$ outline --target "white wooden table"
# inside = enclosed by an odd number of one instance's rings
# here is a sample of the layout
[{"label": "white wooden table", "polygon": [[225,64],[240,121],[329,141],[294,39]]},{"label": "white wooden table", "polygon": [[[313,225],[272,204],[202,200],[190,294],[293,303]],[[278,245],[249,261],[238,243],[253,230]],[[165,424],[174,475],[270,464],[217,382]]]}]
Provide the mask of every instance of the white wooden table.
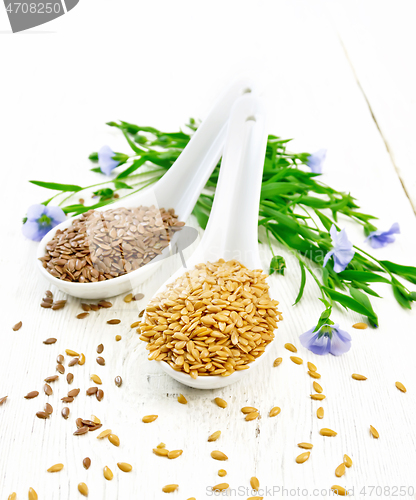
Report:
[{"label": "white wooden table", "polygon": [[[258,476],[262,488],[270,488],[265,498],[324,498],[333,483],[354,489],[355,498],[393,498],[397,487],[397,497],[415,498],[416,437],[415,433],[416,383],[414,372],[416,313],[400,309],[387,286],[373,286],[384,298],[373,302],[380,319],[380,329],[359,331],[350,327],[362,317],[337,310],[334,317],[353,335],[353,349],[341,358],[316,356],[300,347],[298,336],[315,324],[321,310],[316,288],[309,279],[302,303],[292,308],[299,281],[298,267],[291,261],[284,277],[273,277],[273,288],[285,315],[268,360],[242,382],[219,391],[200,392],[178,385],[147,360],[144,347],[130,326],[153,293],[178,265],[178,260],[167,261],[155,276],[140,288],[147,297],[139,303],[125,304],[120,296],[113,300],[113,308],[90,314],[86,320],[76,320],[81,301],[70,297],[66,308],[57,312],[38,307],[47,287],[34,267],[35,243],[24,240],[19,228],[27,207],[48,197],[45,191],[26,182],[30,179],[89,184],[97,178],[89,169],[88,154],[107,142],[114,150],[128,151],[119,133],[103,125],[106,121],[120,119],[175,130],[191,116],[201,117],[224,84],[241,71],[249,71],[257,77],[268,100],[271,132],[296,139],[291,147],[295,151],[329,148],[323,180],[354,195],[364,209],[379,216],[382,229],[400,221],[402,232],[395,244],[377,251],[379,257],[415,266],[416,224],[416,163],[413,144],[416,133],[414,4],[410,1],[286,2],[147,2],[92,0],[81,3],[70,14],[31,32],[11,36],[4,10],[0,8],[0,47],[2,63],[0,124],[3,215],[1,274],[0,396],[10,396],[0,410],[0,499],[16,490],[18,499],[26,498],[29,487],[36,489],[40,500],[78,499],[77,483],[88,483],[91,500],[168,498],[161,490],[165,484],[178,483],[179,489],[171,498],[211,498],[210,486],[226,481],[237,498],[247,498],[250,476]],[[81,388],[68,420],[61,418],[62,398],[69,389],[64,377],[53,384],[54,394],[49,399],[42,392],[44,378],[55,373],[55,357],[67,348],[83,352],[87,363],[74,368],[73,388]],[[309,400],[312,382],[303,366],[292,364],[283,345],[289,341],[298,346],[301,358],[317,364],[325,394],[323,421],[314,415],[321,403]],[[89,418],[94,413],[121,438],[119,449],[93,435],[73,437],[76,417]],[[93,372],[103,378],[104,401],[83,396]],[[162,440],[169,449],[184,449],[182,457],[169,461],[154,455],[151,450]],[[301,440],[314,443],[310,460],[301,466],[295,463]],[[246,423],[239,409],[244,405],[259,407],[262,419]],[[334,472],[346,452],[355,462],[342,479],[336,478]],[[47,422],[34,417],[48,399],[55,410]],[[96,345],[104,343],[105,368],[96,365]],[[228,462],[216,462],[209,455],[216,448],[228,454]],[[134,471],[127,475],[116,468],[117,461],[131,462]],[[46,468],[61,461],[66,467],[58,474],[47,474]],[[349,237],[362,244],[363,233],[348,225]],[[321,426],[337,430],[335,439],[319,436]],[[111,483],[103,478],[102,469],[106,464],[115,472]],[[267,418],[268,409],[277,405],[283,410],[277,418]],[[221,429],[221,440],[208,444],[207,435]],[[152,425],[140,422],[145,414],[160,415]],[[212,401],[218,395],[229,403],[222,411]],[[40,390],[40,397],[29,401],[22,397],[31,390]],[[353,371],[368,376],[366,383],[350,379]],[[369,436],[370,423],[381,433],[378,441]],[[409,390],[403,395],[394,386],[399,379]],[[106,319],[121,317],[120,326],[106,325]],[[190,401],[186,406],[176,403],[180,392]],[[93,463],[86,472],[81,461],[88,455]],[[285,359],[279,368],[270,366],[278,355]],[[50,347],[41,342],[50,336],[59,340]],[[122,388],[115,387],[114,376],[123,376]],[[21,319],[24,327],[14,333],[11,327]],[[223,480],[216,473],[221,467],[229,473]],[[270,255],[263,249],[265,268]]]}]

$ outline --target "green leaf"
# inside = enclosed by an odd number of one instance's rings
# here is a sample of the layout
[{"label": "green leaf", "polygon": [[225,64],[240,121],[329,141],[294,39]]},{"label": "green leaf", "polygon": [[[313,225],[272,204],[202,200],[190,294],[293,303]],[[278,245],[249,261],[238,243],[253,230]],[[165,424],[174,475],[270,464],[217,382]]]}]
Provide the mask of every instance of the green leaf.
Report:
[{"label": "green leaf", "polygon": [[349,281],[357,281],[362,283],[377,282],[386,283],[390,284],[390,280],[384,277],[374,273],[367,271],[346,270],[338,273],[338,278]]},{"label": "green leaf", "polygon": [[90,154],[88,158],[92,161],[98,161],[98,152],[94,152]]},{"label": "green leaf", "polygon": [[283,182],[273,182],[275,183],[270,183],[262,186],[261,193],[261,198],[268,198],[272,197],[276,195],[286,194],[294,191],[295,193],[299,191],[299,183]]},{"label": "green leaf", "polygon": [[198,202],[195,206],[192,213],[197,217],[198,223],[202,229],[205,229],[207,225],[209,217],[209,215],[203,210]]},{"label": "green leaf", "polygon": [[46,182],[31,180],[29,182],[38,186],[43,187],[49,189],[67,192],[77,192],[82,190],[83,188],[82,187],[77,185],[65,184]]},{"label": "green leaf", "polygon": [[133,163],[126,169],[116,176],[115,180],[119,180],[127,177],[132,173],[134,172],[145,163],[147,159],[146,156],[143,156],[137,160],[133,161]]},{"label": "green leaf", "polygon": [[89,170],[97,173],[103,174],[103,172],[102,172],[100,167],[95,167]]},{"label": "green leaf", "polygon": [[358,302],[364,306],[370,312],[373,317],[377,318],[377,316],[373,309],[372,305],[367,295],[362,292],[356,288],[350,287],[350,293],[353,298]]},{"label": "green leaf", "polygon": [[133,189],[132,187],[125,183],[121,181],[115,180],[113,182],[116,190],[121,189]]},{"label": "green leaf", "polygon": [[293,305],[296,305],[301,299],[303,295],[304,290],[306,281],[306,277],[305,266],[302,260],[299,260],[299,263],[301,271],[301,282],[299,292]]},{"label": "green leaf", "polygon": [[416,267],[399,265],[389,261],[381,261],[381,264],[386,267],[389,271],[402,277],[415,284],[416,284]]},{"label": "green leaf", "polygon": [[284,275],[284,271],[286,267],[285,259],[281,256],[278,255],[273,257],[271,260],[269,270],[269,274],[271,275],[276,272],[277,274]]},{"label": "green leaf", "polygon": [[411,303],[410,305],[411,299],[407,295],[407,293],[405,289],[401,283],[393,277],[392,283],[393,283],[392,287],[394,296],[399,304],[404,308],[407,309],[411,309]]},{"label": "green leaf", "polygon": [[331,289],[327,287],[323,287],[323,289],[328,296],[333,300],[339,303],[346,308],[353,310],[367,317],[375,327],[378,327],[378,319],[373,310],[372,309],[368,309],[360,302],[349,296],[336,291]]}]

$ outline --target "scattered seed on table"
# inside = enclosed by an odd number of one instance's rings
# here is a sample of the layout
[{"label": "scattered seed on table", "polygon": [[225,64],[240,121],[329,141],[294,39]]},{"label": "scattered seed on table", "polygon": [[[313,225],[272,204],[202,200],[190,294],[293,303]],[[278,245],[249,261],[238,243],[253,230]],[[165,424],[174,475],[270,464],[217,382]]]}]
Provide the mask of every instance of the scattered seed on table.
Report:
[{"label": "scattered seed on table", "polygon": [[379,437],[379,434],[377,430],[371,425],[370,426],[370,432],[372,436],[376,439],[380,438]]},{"label": "scattered seed on table", "polygon": [[341,496],[346,496],[347,494],[347,493],[346,489],[338,485],[335,485],[331,486],[331,489],[336,495]]},{"label": "scattered seed on table", "polygon": [[254,412],[248,413],[245,418],[246,421],[251,421],[257,419],[259,417],[259,413],[256,411]]},{"label": "scattered seed on table", "polygon": [[260,484],[258,478],[253,476],[252,478],[251,476],[250,482],[251,488],[256,491],[258,491],[260,486]]},{"label": "scattered seed on table", "polygon": [[292,362],[298,365],[299,365],[303,364],[303,360],[301,358],[293,356],[290,357],[290,358]]},{"label": "scattered seed on table", "polygon": [[290,343],[286,343],[284,346],[285,348],[291,352],[296,353],[297,353],[297,349],[294,345]]},{"label": "scattered seed on table", "polygon": [[104,346],[103,344],[99,344],[97,347],[96,351],[99,355],[100,354],[104,351]]},{"label": "scattered seed on table", "polygon": [[88,457],[87,457],[83,459],[83,465],[86,470],[88,470],[91,464],[91,459]]},{"label": "scattered seed on table", "polygon": [[133,294],[131,293],[130,293],[123,298],[123,299],[125,303],[129,303],[131,302],[133,298]]},{"label": "scattered seed on table", "polygon": [[84,365],[85,363],[85,355],[82,353],[81,352],[78,362],[79,365]]},{"label": "scattered seed on table", "polygon": [[105,364],[105,359],[102,357],[100,356],[96,358],[96,361],[99,365],[104,366]]},{"label": "scattered seed on table", "polygon": [[0,398],[0,406],[4,404],[6,401],[8,397],[9,396],[5,396],[5,397]]},{"label": "scattered seed on table", "polygon": [[180,394],[177,399],[177,401],[181,404],[187,404],[188,402],[186,398],[181,394]]},{"label": "scattered seed on table", "polygon": [[325,399],[327,397],[323,394],[312,394],[310,395],[311,399],[320,401]]},{"label": "scattered seed on table", "polygon": [[98,390],[98,387],[91,387],[86,390],[86,395],[90,396],[96,394]]},{"label": "scattered seed on table", "polygon": [[61,412],[62,415],[64,419],[67,419],[68,418],[70,413],[70,409],[68,407],[64,407]]},{"label": "scattered seed on table", "polygon": [[83,496],[87,497],[89,491],[87,485],[84,483],[82,482],[78,484],[78,490]]},{"label": "scattered seed on table", "polygon": [[112,320],[108,320],[107,323],[107,324],[114,325],[121,323],[121,320],[119,319],[110,319]]},{"label": "scattered seed on table", "polygon": [[349,468],[353,465],[352,459],[348,456],[349,455],[344,454],[343,461],[346,467]]},{"label": "scattered seed on table", "polygon": [[221,408],[226,408],[228,405],[226,401],[221,398],[218,397],[214,399],[215,404]]},{"label": "scattered seed on table", "polygon": [[275,407],[271,409],[269,413],[269,417],[274,417],[278,415],[279,413],[280,415],[281,409],[279,407]]},{"label": "scattered seed on table", "polygon": [[318,419],[322,419],[324,416],[324,411],[323,407],[319,407],[321,408],[318,408],[317,413],[317,417]]},{"label": "scattered seed on table", "polygon": [[104,391],[100,389],[98,389],[96,393],[96,398],[99,402],[100,401],[103,399],[104,395]]},{"label": "scattered seed on table", "polygon": [[145,309],[141,310],[138,316],[140,318],[142,318],[144,314],[145,310],[143,310]]},{"label": "scattered seed on table", "polygon": [[158,444],[157,447],[158,449],[162,449],[166,447],[166,444],[162,442]]},{"label": "scattered seed on table", "polygon": [[211,452],[211,457],[216,460],[223,461],[228,460],[228,458],[223,452],[216,450],[215,450]]},{"label": "scattered seed on table", "polygon": [[317,368],[313,363],[309,362],[307,364],[309,371],[314,372],[318,371],[317,370]]},{"label": "scattered seed on table", "polygon": [[308,460],[310,456],[310,451],[303,453],[297,456],[296,459],[296,463],[301,464],[302,464]]},{"label": "scattered seed on table", "polygon": [[23,398],[28,399],[32,399],[38,396],[39,394],[39,392],[37,391],[32,391],[30,392]]},{"label": "scattered seed on table", "polygon": [[59,310],[64,308],[66,304],[66,301],[57,301],[53,303],[51,309],[54,310]]},{"label": "scattered seed on table", "polygon": [[220,484],[213,486],[212,489],[214,491],[223,491],[229,488],[229,484],[227,483],[220,483]]},{"label": "scattered seed on table", "polygon": [[320,431],[320,433],[322,436],[333,437],[337,435],[337,432],[334,431],[330,429],[326,428],[322,428]]},{"label": "scattered seed on table", "polygon": [[208,437],[208,442],[212,442],[218,440],[221,434],[221,431],[216,431]]},{"label": "scattered seed on table", "polygon": [[116,376],[115,379],[115,384],[118,388],[119,387],[122,385],[122,378],[120,376]]},{"label": "scattered seed on table", "polygon": [[75,397],[73,398],[77,397],[80,391],[80,390],[78,387],[77,389],[73,389],[68,392],[68,397]]},{"label": "scattered seed on table", "polygon": [[406,393],[407,391],[406,387],[400,382],[396,382],[395,385],[401,392]]},{"label": "scattered seed on table", "polygon": [[121,340],[122,339],[121,335],[117,335],[116,334],[115,339],[117,342]]},{"label": "scattered seed on table", "polygon": [[63,364],[64,360],[64,356],[60,354],[59,354],[56,359],[56,362],[59,364]]},{"label": "scattered seed on table", "polygon": [[69,367],[72,367],[78,364],[79,360],[79,359],[80,358],[76,357],[72,359],[71,359],[69,363],[68,364]]},{"label": "scattered seed on table", "polygon": [[225,477],[227,475],[227,471],[223,469],[219,469],[221,470],[218,470],[218,476],[223,477]]},{"label": "scattered seed on table", "polygon": [[103,431],[97,436],[97,439],[103,439],[107,437],[112,433],[111,429],[107,429]]},{"label": "scattered seed on table", "polygon": [[49,396],[53,394],[53,391],[50,385],[46,383],[44,386],[44,391],[47,396]]},{"label": "scattered seed on table", "polygon": [[320,394],[324,391],[323,390],[321,386],[315,381],[313,383],[313,387],[316,392]]},{"label": "scattered seed on table", "polygon": [[113,304],[111,302],[103,300],[102,300],[98,302],[98,306],[104,308],[111,308]]},{"label": "scattered seed on table", "polygon": [[47,413],[43,411],[40,411],[36,413],[36,416],[40,419],[48,419],[50,415]]},{"label": "scattered seed on table", "polygon": [[89,432],[89,430],[88,426],[83,426],[79,428],[72,434],[76,435],[76,436],[85,434]]},{"label": "scattered seed on table", "polygon": [[93,416],[92,414],[91,419],[95,424],[101,424],[101,420],[97,417],[94,414]]},{"label": "scattered seed on table", "polygon": [[170,459],[175,459],[182,455],[183,451],[184,450],[171,450],[173,451],[169,451],[167,456],[169,460]]},{"label": "scattered seed on table", "polygon": [[158,415],[147,415],[142,418],[142,422],[146,423],[150,423],[154,421],[158,418]]},{"label": "scattered seed on table", "polygon": [[89,304],[91,309],[91,310],[95,312],[99,310],[101,308],[96,304]]},{"label": "scattered seed on table", "polygon": [[42,301],[40,305],[43,308],[50,308],[52,307],[52,303],[48,302]]},{"label": "scattered seed on table", "polygon": [[81,303],[81,308],[84,310],[82,311],[89,312],[91,309],[90,305],[85,303]]},{"label": "scattered seed on table", "polygon": [[366,323],[360,322],[358,323],[357,323],[351,326],[354,328],[357,329],[367,329],[368,325]]},{"label": "scattered seed on table", "polygon": [[310,376],[311,377],[316,379],[320,379],[321,377],[322,376],[318,373],[314,371],[309,371],[307,372]]},{"label": "scattered seed on table", "polygon": [[257,412],[258,411],[257,408],[253,407],[243,407],[241,410],[242,413],[244,414],[248,414],[253,412]]},{"label": "scattered seed on table", "polygon": [[109,481],[113,479],[113,474],[110,468],[106,466],[105,466],[103,470],[103,474],[106,480],[110,480]]},{"label": "scattered seed on table", "polygon": [[175,491],[177,490],[179,486],[176,484],[171,484],[164,486],[162,489],[162,491],[166,493],[170,493]]},{"label": "scattered seed on table", "polygon": [[66,379],[67,379],[67,383],[70,384],[73,382],[74,376],[72,373],[68,373]]},{"label": "scattered seed on table", "polygon": [[59,379],[59,376],[57,375],[53,375],[55,376],[50,376],[45,378],[44,381],[48,383],[54,382],[55,381]]},{"label": "scattered seed on table", "polygon": [[354,380],[358,380],[362,381],[367,380],[367,377],[363,376],[364,375],[356,374],[355,373],[351,375]]},{"label": "scattered seed on table", "polygon": [[61,364],[58,363],[56,369],[59,373],[64,374],[65,372],[65,367]]},{"label": "scattered seed on table", "polygon": [[308,450],[313,448],[313,444],[304,442],[300,443],[298,443],[298,447],[305,449],[309,449]]},{"label": "scattered seed on table", "polygon": [[48,297],[53,298],[53,293],[49,290],[48,290],[45,292],[45,296]]},{"label": "scattered seed on table", "polygon": [[139,326],[140,322],[138,321],[135,322],[130,325],[130,328],[137,328]]},{"label": "scattered seed on table", "polygon": [[83,319],[87,317],[88,315],[89,317],[89,313],[87,312],[82,312],[84,313],[80,313],[75,317],[78,319]]},{"label": "scattered seed on table", "polygon": [[142,293],[138,293],[134,295],[133,298],[134,301],[138,301],[143,299],[145,295]]},{"label": "scattered seed on table", "polygon": [[163,448],[159,449],[160,448],[155,448],[154,450],[153,448],[153,453],[158,456],[163,457],[167,457],[169,450]]},{"label": "scattered seed on table", "polygon": [[62,400],[60,401],[63,401],[65,403],[71,403],[75,400],[74,399],[73,397],[64,397],[60,399]]},{"label": "scattered seed on table", "polygon": [[279,366],[282,362],[283,359],[280,357],[278,357],[278,359],[277,357],[273,363],[273,367],[275,367]]},{"label": "scattered seed on table", "polygon": [[124,462],[118,462],[117,465],[120,470],[127,473],[127,472],[131,472],[132,468],[133,467],[129,464]]},{"label": "scattered seed on table", "polygon": [[44,409],[45,413],[49,414],[49,415],[53,413],[53,407],[48,403],[46,403]]},{"label": "scattered seed on table", "polygon": [[38,496],[35,490],[31,487],[30,486],[28,493],[28,499],[31,500],[38,500]]},{"label": "scattered seed on table", "polygon": [[75,351],[70,349],[66,349],[65,351],[68,356],[75,357],[79,357],[79,353]]},{"label": "scattered seed on table", "polygon": [[8,500],[16,500],[17,496],[15,492],[11,493],[8,497]]},{"label": "scattered seed on table", "polygon": [[335,469],[335,473],[336,477],[342,477],[345,473],[345,465],[346,464],[342,463]]},{"label": "scattered seed on table", "polygon": [[94,374],[92,374],[91,377],[90,377],[93,382],[100,385],[102,384],[102,380],[101,379],[98,375]]},{"label": "scattered seed on table", "polygon": [[108,435],[108,439],[114,446],[118,447],[120,444],[120,440],[118,436],[112,433]]},{"label": "scattered seed on table", "polygon": [[57,339],[55,338],[49,338],[42,342],[46,345],[51,345],[55,343],[56,343]]},{"label": "scattered seed on table", "polygon": [[83,427],[82,418],[80,417],[78,417],[75,422],[77,427],[78,428],[79,428]]},{"label": "scattered seed on table", "polygon": [[62,470],[64,467],[64,465],[60,463],[56,464],[47,469],[47,472],[52,473],[58,472]]},{"label": "scattered seed on table", "polygon": [[12,327],[13,331],[18,331],[22,326],[22,321],[20,321],[17,323]]}]

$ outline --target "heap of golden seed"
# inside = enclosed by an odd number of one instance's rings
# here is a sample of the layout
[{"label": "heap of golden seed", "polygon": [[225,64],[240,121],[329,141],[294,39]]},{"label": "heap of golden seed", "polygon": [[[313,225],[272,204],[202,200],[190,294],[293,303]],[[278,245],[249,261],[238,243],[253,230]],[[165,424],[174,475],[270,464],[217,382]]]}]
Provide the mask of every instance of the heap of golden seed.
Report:
[{"label": "heap of golden seed", "polygon": [[236,260],[226,262],[221,259],[217,262],[197,265],[194,270],[186,273],[169,285],[166,290],[150,302],[147,307],[145,320],[140,326],[141,340],[148,342],[147,348],[150,352],[149,360],[166,361],[174,370],[186,372],[194,378],[199,376],[216,375],[227,376],[236,371],[247,369],[250,363],[263,354],[267,346],[274,338],[274,331],[277,327],[277,322],[282,319],[281,313],[277,311],[278,302],[270,298],[266,276],[262,270],[250,270]]}]

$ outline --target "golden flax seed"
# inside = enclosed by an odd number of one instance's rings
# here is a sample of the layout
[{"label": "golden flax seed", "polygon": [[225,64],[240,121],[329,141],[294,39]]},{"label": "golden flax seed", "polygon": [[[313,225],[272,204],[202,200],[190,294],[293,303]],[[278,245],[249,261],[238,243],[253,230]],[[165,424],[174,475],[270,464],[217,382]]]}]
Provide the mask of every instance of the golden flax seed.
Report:
[{"label": "golden flax seed", "polygon": [[216,450],[215,450],[211,452],[211,457],[216,460],[223,461],[228,460],[227,454],[226,456],[223,452]]},{"label": "golden flax seed", "polygon": [[336,477],[342,477],[345,473],[345,465],[346,464],[342,463],[335,469],[335,473]]},{"label": "golden flax seed", "polygon": [[297,349],[294,345],[290,343],[286,343],[284,346],[285,348],[291,352],[296,353],[297,353]]},{"label": "golden flax seed", "polygon": [[296,463],[301,464],[302,464],[308,460],[310,456],[310,451],[303,453],[297,456],[296,459]]},{"label": "golden flax seed", "polygon": [[50,467],[50,468],[46,471],[52,473],[61,471],[64,467],[64,465],[60,463],[59,463]]},{"label": "golden flax seed", "polygon": [[367,380],[367,377],[363,376],[364,375],[356,374],[355,373],[351,375],[354,380],[358,380],[362,381]]},{"label": "golden flax seed", "polygon": [[406,393],[407,391],[406,387],[400,382],[396,382],[395,384],[396,386],[401,392]]},{"label": "golden flax seed", "polygon": [[370,426],[370,432],[372,436],[376,439],[380,438],[379,437],[379,434],[377,430],[371,425]]},{"label": "golden flax seed", "polygon": [[346,467],[349,468],[353,465],[352,459],[348,456],[349,455],[344,454],[343,460]]},{"label": "golden flax seed", "polygon": [[216,431],[208,437],[208,442],[212,442],[218,440],[221,434],[221,431]]},{"label": "golden flax seed", "polygon": [[320,433],[322,436],[333,437],[337,435],[337,432],[334,431],[330,429],[326,428],[322,428],[320,431]]},{"label": "golden flax seed", "polygon": [[147,415],[142,418],[142,422],[146,423],[150,423],[154,421],[158,418],[158,415]]},{"label": "golden flax seed", "polygon": [[278,407],[274,407],[270,410],[269,415],[269,417],[274,417],[278,415],[279,413],[280,415],[281,409]]}]

